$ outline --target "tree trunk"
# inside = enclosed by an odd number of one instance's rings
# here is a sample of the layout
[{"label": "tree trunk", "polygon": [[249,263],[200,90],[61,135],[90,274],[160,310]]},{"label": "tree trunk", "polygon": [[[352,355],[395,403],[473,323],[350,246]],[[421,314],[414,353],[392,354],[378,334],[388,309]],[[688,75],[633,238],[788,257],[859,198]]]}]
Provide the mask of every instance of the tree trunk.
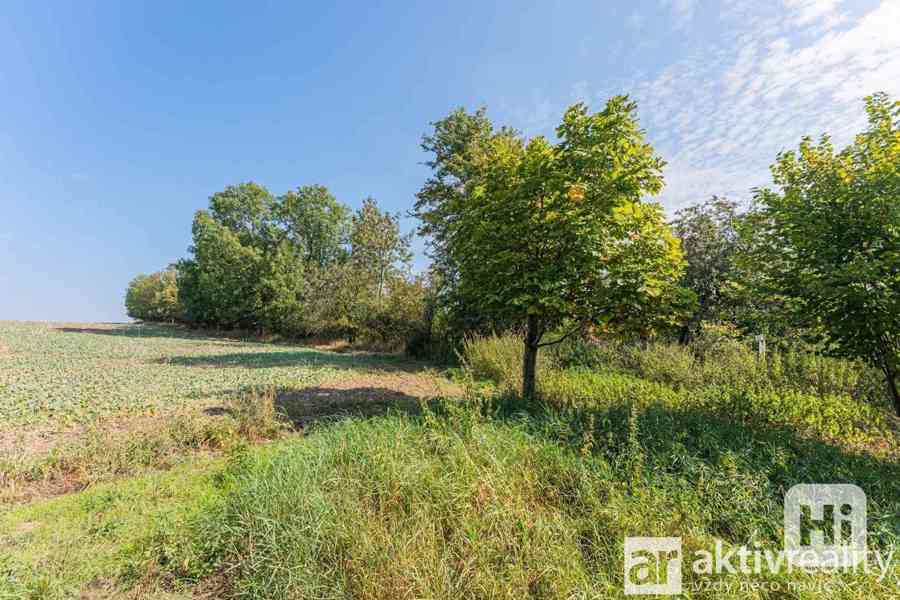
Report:
[{"label": "tree trunk", "polygon": [[888,388],[895,411],[898,417],[900,417],[900,392],[897,381],[898,375],[898,365],[896,361],[897,356],[895,352],[894,347],[883,342],[879,349],[878,356],[881,363],[881,369],[885,376]]},{"label": "tree trunk", "polygon": [[539,324],[537,316],[533,315],[529,315],[527,324],[527,328],[524,346],[523,365],[522,395],[524,399],[529,400],[534,398],[536,386],[536,363],[538,348],[538,344],[540,340]]},{"label": "tree trunk", "polygon": [[888,385],[891,395],[895,411],[898,417],[900,417],[900,390],[898,390],[897,378],[897,374],[895,370],[888,365],[885,369],[885,373]]}]

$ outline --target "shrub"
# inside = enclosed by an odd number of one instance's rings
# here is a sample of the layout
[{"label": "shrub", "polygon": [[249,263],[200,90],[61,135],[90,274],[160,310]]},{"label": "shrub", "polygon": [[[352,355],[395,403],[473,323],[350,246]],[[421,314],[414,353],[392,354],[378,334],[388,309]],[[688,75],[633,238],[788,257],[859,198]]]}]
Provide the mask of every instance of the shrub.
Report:
[{"label": "shrub", "polygon": [[171,322],[181,318],[183,310],[179,300],[177,279],[174,269],[169,269],[148,275],[139,275],[130,282],[126,291],[125,304],[128,316],[132,318],[147,321],[167,321]]},{"label": "shrub", "polygon": [[822,397],[830,395],[848,395],[857,401],[890,406],[881,372],[860,361],[828,357],[799,350],[789,350],[784,352],[774,352],[769,358],[769,376],[773,386],[780,389],[794,389]]},{"label": "shrub", "polygon": [[682,396],[668,386],[640,379],[626,373],[599,372],[583,369],[571,369],[569,370],[550,370],[543,375],[539,387],[542,399],[551,406],[560,409],[585,407],[604,408],[623,403],[630,403],[645,405],[655,402],[662,402],[669,406],[677,406],[682,403]]},{"label": "shrub", "polygon": [[896,435],[885,413],[879,409],[845,395],[832,395],[818,396],[797,391],[762,390],[758,391],[729,388],[711,388],[701,395],[701,406],[713,413],[748,423],[764,423],[774,425],[784,425],[822,440],[851,447],[864,446],[875,451],[893,453],[898,449]]},{"label": "shrub", "polygon": [[702,383],[702,373],[697,360],[691,350],[686,347],[675,344],[653,343],[644,348],[638,347],[628,348],[625,352],[625,363],[630,366],[631,371],[648,380],[666,384],[678,388],[692,387]]},{"label": "shrub", "polygon": [[708,386],[722,386],[742,390],[800,392],[825,399],[830,396],[848,396],[855,402],[861,402],[880,407],[891,407],[881,372],[859,361],[824,356],[810,349],[796,348],[768,351],[764,363],[749,344],[727,327],[708,327],[687,346],[668,342],[655,342],[645,346],[625,343],[611,339],[572,338],[551,349],[552,362],[559,368],[581,367],[601,371],[619,371],[678,388],[700,388]]},{"label": "shrub", "polygon": [[414,337],[421,334],[425,326],[425,289],[422,280],[399,277],[388,278],[386,296],[380,301],[373,300],[360,312],[359,335],[362,341],[371,347],[393,351],[406,348]]},{"label": "shrub", "polygon": [[[464,339],[461,359],[466,370],[476,379],[486,379],[493,382],[506,393],[519,394],[522,380],[523,358],[523,340],[521,335],[509,333],[503,335],[469,336]],[[547,372],[552,363],[552,358],[547,354],[539,353],[537,368],[539,375],[538,379]]]},{"label": "shrub", "polygon": [[581,367],[601,370],[612,369],[624,369],[624,344],[613,340],[596,338],[589,336],[573,336],[556,345],[549,348],[548,352],[556,366],[563,368],[576,367]]},{"label": "shrub", "polygon": [[290,426],[287,418],[277,407],[278,390],[272,386],[264,388],[253,388],[245,390],[229,398],[226,404],[226,409],[235,421],[238,433],[243,437],[249,439],[271,439],[276,437]]},{"label": "shrub", "polygon": [[900,449],[890,417],[881,409],[844,395],[818,396],[793,390],[754,389],[735,385],[710,385],[705,387],[676,389],[671,386],[638,378],[625,373],[599,372],[583,369],[551,370],[542,377],[540,389],[542,400],[556,409],[608,409],[616,407],[661,405],[668,410],[686,410],[699,411],[711,418],[719,418],[744,424],[787,427],[808,437],[854,448],[864,448],[878,454],[894,454]]}]

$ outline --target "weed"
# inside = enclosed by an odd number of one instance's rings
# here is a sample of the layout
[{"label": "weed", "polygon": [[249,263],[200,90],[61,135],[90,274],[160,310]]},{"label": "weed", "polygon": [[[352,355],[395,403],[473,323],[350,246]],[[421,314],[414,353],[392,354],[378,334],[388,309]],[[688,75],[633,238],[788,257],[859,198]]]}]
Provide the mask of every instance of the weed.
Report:
[{"label": "weed", "polygon": [[278,410],[276,404],[278,393],[277,387],[251,388],[230,397],[226,403],[226,409],[235,421],[238,433],[243,437],[250,440],[269,439],[275,438],[288,429],[290,424],[286,416]]}]

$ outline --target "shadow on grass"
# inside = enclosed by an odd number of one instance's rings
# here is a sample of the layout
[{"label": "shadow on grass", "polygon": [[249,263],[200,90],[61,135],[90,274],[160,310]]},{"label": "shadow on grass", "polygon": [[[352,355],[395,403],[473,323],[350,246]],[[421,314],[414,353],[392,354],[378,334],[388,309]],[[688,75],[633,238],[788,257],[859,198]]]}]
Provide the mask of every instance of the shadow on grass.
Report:
[{"label": "shadow on grass", "polygon": [[204,340],[211,340],[234,339],[225,334],[219,335],[210,332],[199,330],[192,330],[182,326],[173,324],[153,324],[128,323],[124,324],[113,324],[109,327],[53,327],[55,331],[62,333],[73,333],[133,338],[162,338]]},{"label": "shadow on grass", "polygon": [[204,355],[191,355],[168,357],[155,360],[156,363],[201,368],[240,368],[311,367],[317,366],[348,369],[368,369],[386,371],[398,371],[412,373],[424,370],[427,364],[419,362],[415,362],[401,356],[364,353],[338,353],[309,349],[300,349],[287,351],[232,353]]},{"label": "shadow on grass", "polygon": [[[420,413],[420,398],[393,389],[369,386],[344,389],[337,389],[322,387],[313,387],[296,390],[283,390],[278,392],[275,399],[275,408],[288,419],[295,428],[301,429],[313,423],[336,420],[348,417],[368,417],[385,415],[390,412],[414,415]],[[230,412],[226,406],[212,406],[203,411],[209,415],[222,415]]]},{"label": "shadow on grass", "polygon": [[202,330],[192,330],[179,325],[157,324],[124,324],[112,327],[54,327],[55,331],[62,333],[73,333],[131,338],[164,338],[200,341],[227,344],[234,342],[258,344],[275,350],[270,352],[239,352],[219,354],[174,356],[155,359],[153,363],[205,368],[257,368],[322,366],[336,368],[394,371],[413,373],[425,370],[429,365],[425,362],[413,360],[401,355],[362,351],[352,352],[337,352],[325,349],[306,349],[276,350],[287,346],[294,348],[303,344],[302,340],[291,342],[267,342],[252,337],[241,339],[241,332],[225,332],[219,333]]}]

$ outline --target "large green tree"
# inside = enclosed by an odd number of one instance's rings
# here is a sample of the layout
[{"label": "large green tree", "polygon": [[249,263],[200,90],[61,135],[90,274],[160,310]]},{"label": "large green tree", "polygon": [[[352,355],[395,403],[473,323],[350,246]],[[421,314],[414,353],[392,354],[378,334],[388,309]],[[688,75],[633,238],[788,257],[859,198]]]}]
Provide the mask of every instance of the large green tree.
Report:
[{"label": "large green tree", "polygon": [[346,259],[348,238],[350,227],[350,210],[333,196],[326,187],[319,185],[309,185],[287,192],[279,198],[273,211],[281,237],[288,240],[308,267],[325,268],[334,263]]},{"label": "large green tree", "polygon": [[[588,325],[606,326],[627,322],[674,293],[683,262],[678,243],[668,230],[660,206],[640,203],[643,196],[661,190],[663,162],[646,142],[635,118],[636,105],[624,97],[615,97],[598,113],[591,114],[582,103],[568,108],[556,132],[557,144],[539,136],[527,141],[509,129],[492,130],[481,112],[468,117],[458,112],[436,125],[434,135],[425,137],[426,145],[434,148],[433,175],[420,193],[417,209],[454,292],[467,306],[505,322],[525,327],[522,395],[534,396],[538,348],[553,344]],[[452,143],[434,144],[449,128]],[[569,332],[552,335],[565,325]]]},{"label": "large green tree", "polygon": [[308,313],[309,297],[317,289],[313,283],[321,279],[318,273],[346,260],[350,211],[321,186],[305,186],[275,198],[264,186],[250,182],[228,187],[210,197],[209,209],[196,212],[192,232],[191,258],[181,261],[178,267],[182,301],[188,321],[210,326],[264,330],[291,335],[302,335],[314,327]]},{"label": "large green tree", "polygon": [[897,381],[900,370],[900,105],[882,93],[865,99],[869,127],[838,153],[826,135],[817,142],[805,137],[798,150],[781,153],[771,169],[776,189],[762,188],[756,194],[756,227],[750,256],[759,276],[758,292],[778,298],[795,322],[819,339],[829,352],[865,359],[883,370],[898,416],[900,412],[900,394]]},{"label": "large green tree", "polygon": [[443,333],[457,340],[466,333],[476,330],[507,329],[512,323],[502,321],[499,315],[484,312],[459,293],[459,272],[455,256],[448,248],[450,229],[448,225],[458,207],[465,199],[466,185],[480,173],[479,155],[491,140],[500,137],[518,138],[518,132],[509,128],[495,129],[483,108],[471,113],[459,108],[432,124],[432,131],[423,137],[421,148],[431,157],[424,163],[432,170],[430,175],[418,193],[413,213],[422,221],[418,232],[425,238],[432,261],[433,285],[430,291],[435,305],[446,317],[447,325]]},{"label": "large green tree", "polygon": [[709,200],[679,210],[671,224],[672,230],[680,241],[686,264],[681,284],[695,295],[696,302],[681,327],[680,336],[682,343],[686,343],[697,331],[702,322],[729,320],[734,301],[733,294],[729,294],[734,275],[734,260],[738,247],[738,225],[740,217],[736,203],[725,198],[714,196]]},{"label": "large green tree", "polygon": [[216,219],[209,211],[201,210],[195,216],[192,229],[193,243],[190,249],[193,258],[180,261],[177,266],[180,292],[188,320],[198,324],[226,328],[258,329],[261,324],[261,300],[260,277],[264,264],[264,254],[261,249],[249,244],[242,243],[240,234]]}]

